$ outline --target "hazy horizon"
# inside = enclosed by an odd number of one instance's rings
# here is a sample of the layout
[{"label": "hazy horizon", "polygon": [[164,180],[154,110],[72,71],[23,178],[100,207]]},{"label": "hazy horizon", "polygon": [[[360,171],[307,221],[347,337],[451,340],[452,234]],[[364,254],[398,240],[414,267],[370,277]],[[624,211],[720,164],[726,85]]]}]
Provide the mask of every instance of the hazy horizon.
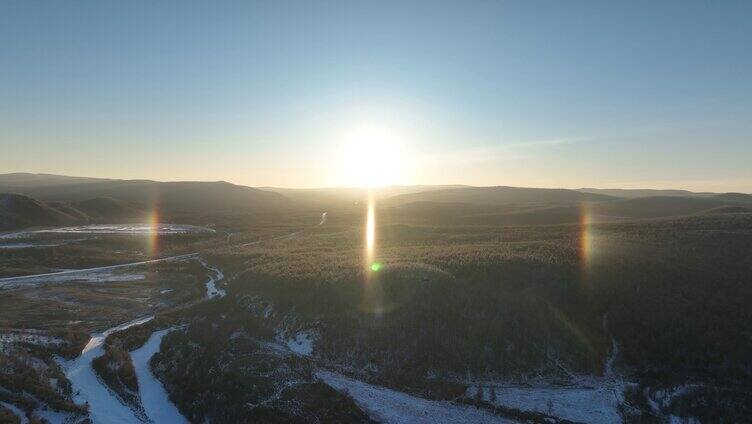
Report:
[{"label": "hazy horizon", "polygon": [[[524,186],[504,184],[503,183],[483,185],[473,184],[423,184],[419,183],[413,184],[392,184],[369,187],[354,185],[324,186],[312,186],[302,187],[271,185],[250,185],[221,179],[217,180],[203,180],[199,179],[185,180],[165,180],[145,178],[116,178],[104,176],[76,175],[71,175],[55,174],[47,172],[34,172],[18,171],[16,172],[0,173],[0,176],[12,174],[26,174],[59,176],[77,178],[87,178],[117,180],[143,180],[159,182],[225,182],[233,184],[255,188],[264,189],[307,190],[348,189],[361,189],[366,190],[370,188],[377,189],[383,189],[399,187],[415,187],[424,186],[428,187],[443,186],[490,187],[540,188],[547,189],[557,189],[576,190],[585,189],[608,190],[655,190],[659,191],[670,190],[681,190],[698,193],[708,192],[713,194],[713,191],[703,190],[694,190],[678,187],[664,186],[666,187],[624,186],[619,186],[607,187],[594,185],[578,187],[550,186]],[[748,193],[741,191],[716,191],[715,193]]]}]

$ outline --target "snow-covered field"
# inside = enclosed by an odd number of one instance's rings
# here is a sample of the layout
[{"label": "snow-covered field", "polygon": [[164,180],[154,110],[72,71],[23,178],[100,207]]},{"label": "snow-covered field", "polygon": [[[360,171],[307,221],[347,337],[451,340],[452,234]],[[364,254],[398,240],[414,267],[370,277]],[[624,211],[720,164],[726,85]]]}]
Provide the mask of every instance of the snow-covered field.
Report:
[{"label": "snow-covered field", "polygon": [[[196,253],[182,255],[130,263],[92,268],[67,270],[41,274],[22,276],[0,278],[0,289],[5,288],[12,288],[27,284],[50,283],[54,283],[80,280],[85,279],[87,275],[93,275],[96,277],[90,277],[96,282],[101,281],[101,275],[105,275],[114,270],[124,268],[169,261],[178,261],[192,259],[196,257]],[[95,276],[100,274],[100,278]],[[106,281],[114,281],[112,280],[103,280]]]},{"label": "snow-covered field", "polygon": [[484,401],[495,405],[509,407],[523,411],[538,412],[553,416],[578,422],[598,424],[603,423],[618,423],[622,421],[617,409],[622,401],[621,394],[623,388],[620,384],[603,382],[589,387],[531,387],[498,385],[488,386],[471,386],[465,395],[472,399],[480,398]]},{"label": "snow-covered field", "polygon": [[433,401],[413,396],[397,391],[369,384],[330,371],[320,370],[316,374],[318,378],[333,388],[348,395],[375,420],[389,424],[426,423],[424,424],[445,423],[512,423],[513,421],[507,420],[490,412],[467,405],[460,405],[445,401]]},{"label": "snow-covered field", "polygon": [[61,245],[65,243],[38,243],[40,244],[32,243],[14,243],[12,244],[0,244],[0,249],[22,249],[38,247],[53,247]]},{"label": "snow-covered field", "polygon": [[91,239],[89,238],[59,238],[55,239],[26,237],[21,240],[23,241],[13,240],[17,237],[4,237],[0,236],[0,240],[5,239],[9,239],[13,241],[9,243],[7,242],[0,243],[0,249],[24,249],[46,247],[54,247],[66,245]]},{"label": "snow-covered field", "polygon": [[132,326],[143,324],[151,320],[154,316],[146,316],[117,326],[100,333],[94,333],[79,357],[71,361],[61,361],[61,366],[65,371],[66,377],[70,380],[74,394],[74,401],[79,404],[88,404],[90,409],[90,417],[95,424],[102,423],[114,424],[129,423],[141,423],[131,409],[121,403],[98,378],[92,367],[92,361],[105,353],[102,345],[107,336],[115,332],[124,330]]},{"label": "snow-covered field", "polygon": [[[158,224],[154,225],[146,223],[140,224],[117,224],[89,225],[66,227],[0,233],[0,240],[4,240],[0,245],[0,249],[24,249],[40,247],[54,247],[87,240],[94,238],[99,235],[115,235],[138,236],[164,235],[198,233],[215,233],[215,229],[183,224]],[[70,235],[80,236],[76,238],[65,237]]]},{"label": "snow-covered field", "polygon": [[214,229],[183,224],[173,224],[167,223],[157,224],[142,223],[138,224],[113,224],[91,225],[78,226],[36,230],[32,233],[41,234],[49,233],[66,234],[112,234],[135,235],[149,235],[158,234],[163,235],[172,234],[203,233],[215,233]]},{"label": "snow-covered field", "polygon": [[154,423],[177,424],[187,424],[188,422],[180,413],[175,405],[170,401],[166,391],[160,381],[156,379],[150,369],[149,362],[153,355],[159,351],[161,341],[164,335],[176,329],[171,328],[154,332],[143,346],[135,351],[131,352],[131,356],[139,384],[139,390],[142,404],[146,414]]},{"label": "snow-covered field", "polygon": [[7,289],[21,287],[31,287],[39,284],[48,283],[62,283],[74,281],[96,283],[137,281],[145,278],[144,274],[129,273],[131,274],[119,274],[113,273],[114,269],[87,270],[80,270],[66,271],[36,276],[13,277],[5,279],[0,279],[0,288]]},{"label": "snow-covered field", "polygon": [[0,233],[0,239],[11,239],[22,238],[27,234],[29,234],[29,232],[25,231],[16,231],[12,232],[8,232]]}]

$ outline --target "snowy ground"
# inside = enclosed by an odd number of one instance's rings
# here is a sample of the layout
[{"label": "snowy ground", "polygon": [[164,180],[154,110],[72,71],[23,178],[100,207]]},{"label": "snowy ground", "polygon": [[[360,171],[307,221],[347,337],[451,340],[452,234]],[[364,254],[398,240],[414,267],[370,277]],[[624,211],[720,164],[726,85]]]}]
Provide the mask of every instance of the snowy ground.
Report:
[{"label": "snowy ground", "polygon": [[339,374],[319,369],[316,374],[322,381],[337,390],[348,395],[375,420],[388,424],[419,423],[431,424],[436,423],[511,423],[514,421],[507,420],[492,413],[472,406],[455,404],[445,401],[433,401],[413,396],[393,390],[368,384]]},{"label": "snowy ground", "polygon": [[169,261],[176,261],[192,259],[196,257],[198,253],[193,253],[137,262],[108,266],[83,269],[76,269],[60,271],[48,273],[23,276],[0,278],[0,289],[17,287],[21,285],[41,283],[57,282],[61,282],[85,279],[87,275],[102,275],[118,269],[162,262]]},{"label": "snowy ground", "polygon": [[314,338],[312,334],[306,331],[303,331],[296,334],[294,338],[291,338],[286,341],[286,344],[291,351],[300,356],[310,356],[313,351],[313,342]]},{"label": "snowy ground", "polygon": [[182,224],[171,224],[167,223],[157,224],[139,223],[141,224],[115,224],[89,225],[38,230],[33,231],[33,233],[40,234],[48,233],[67,234],[113,234],[136,235],[148,235],[159,234],[161,235],[174,234],[199,233],[203,232],[214,233],[215,230],[208,228]]},{"label": "snowy ground", "polygon": [[129,423],[141,423],[131,409],[121,403],[96,376],[91,364],[94,359],[104,354],[102,345],[106,337],[114,332],[124,330],[132,326],[143,324],[151,320],[154,316],[147,316],[117,326],[100,333],[93,334],[79,357],[69,362],[61,361],[61,365],[65,371],[66,377],[70,380],[74,394],[74,400],[79,404],[88,404],[90,409],[90,417],[95,424],[102,423],[114,424]]},{"label": "snowy ground", "polygon": [[622,421],[618,413],[623,385],[603,383],[592,387],[530,387],[495,385],[491,386],[471,386],[465,395],[472,400],[478,398],[495,405],[508,407],[524,411],[538,412],[553,416],[578,422],[598,424],[603,423],[618,423]]},{"label": "snowy ground", "polygon": [[38,244],[32,243],[14,243],[12,244],[0,244],[0,249],[22,249],[38,247],[52,247],[59,246],[66,243],[42,243]]},{"label": "snowy ground", "polygon": [[21,424],[27,424],[30,422],[29,421],[24,412],[24,411],[13,405],[5,402],[0,401],[0,405],[5,408],[9,410],[18,417],[19,420]]},{"label": "snowy ground", "polygon": [[156,379],[150,369],[149,362],[153,355],[159,351],[161,340],[169,332],[175,329],[171,328],[154,332],[143,346],[135,351],[131,352],[131,356],[139,384],[139,389],[142,405],[147,415],[154,423],[177,424],[187,424],[188,422],[180,413],[175,405],[169,401],[168,395],[160,381]]},{"label": "snowy ground", "polygon": [[[94,238],[98,235],[114,235],[143,236],[199,233],[215,233],[215,229],[190,225],[178,224],[106,224],[104,225],[90,225],[23,231],[0,233],[0,240],[9,242],[0,243],[0,249],[23,249],[41,247],[54,247],[87,240]],[[66,235],[78,235],[78,238],[65,238]],[[59,237],[50,239],[56,235]],[[81,238],[82,235],[87,237]]]},{"label": "snowy ground", "polygon": [[113,273],[114,269],[86,270],[74,270],[78,272],[65,271],[56,273],[35,276],[17,277],[13,277],[5,279],[0,279],[0,289],[7,289],[21,287],[30,287],[45,283],[62,283],[74,281],[95,283],[114,282],[123,282],[143,280],[146,277],[142,274],[130,273],[132,274],[119,274]]},{"label": "snowy ground", "polygon": [[[0,240],[4,241],[0,245],[0,249],[23,249],[45,247],[54,247],[66,245],[91,239],[89,238],[58,238],[54,239],[46,238],[34,238],[32,233],[27,233],[25,238],[23,233],[12,233],[10,238],[8,235],[4,236],[0,236]],[[12,243],[5,242],[5,240],[12,240]],[[17,239],[22,236],[21,242]]]},{"label": "snowy ground", "polygon": [[41,418],[52,424],[65,424],[76,423],[80,422],[75,415],[68,413],[53,410],[46,407],[44,407],[34,411],[34,417]]},{"label": "snowy ground", "polygon": [[46,347],[63,345],[64,341],[60,338],[50,336],[40,332],[27,330],[18,330],[14,331],[11,331],[0,333],[0,350],[4,349],[5,346],[17,343],[21,343],[32,344]]}]

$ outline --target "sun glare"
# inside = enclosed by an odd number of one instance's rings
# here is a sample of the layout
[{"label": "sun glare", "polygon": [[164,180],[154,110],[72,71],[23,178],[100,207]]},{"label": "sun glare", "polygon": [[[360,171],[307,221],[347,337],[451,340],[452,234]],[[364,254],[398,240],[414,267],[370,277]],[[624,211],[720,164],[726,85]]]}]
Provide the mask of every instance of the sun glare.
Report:
[{"label": "sun glare", "polygon": [[403,182],[406,170],[402,148],[402,140],[397,132],[388,127],[371,124],[362,124],[346,133],[343,140],[344,182],[348,186],[369,187],[377,187],[395,184]]}]

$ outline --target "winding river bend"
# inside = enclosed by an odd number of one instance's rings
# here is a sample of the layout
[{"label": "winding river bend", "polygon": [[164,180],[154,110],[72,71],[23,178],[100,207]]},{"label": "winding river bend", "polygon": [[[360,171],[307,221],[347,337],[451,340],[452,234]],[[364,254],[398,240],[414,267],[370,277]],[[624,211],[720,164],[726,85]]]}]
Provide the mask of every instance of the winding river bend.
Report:
[{"label": "winding river bend", "polygon": [[94,333],[78,358],[72,361],[62,363],[66,376],[72,385],[75,403],[89,405],[90,419],[95,423],[111,423],[116,424],[141,423],[132,410],[120,402],[117,398],[103,383],[97,376],[92,366],[92,361],[105,353],[102,344],[108,335],[135,326],[143,324],[151,320],[154,316],[147,316],[115,326],[100,333]]},{"label": "winding river bend", "polygon": [[[89,416],[94,423],[137,424],[143,423],[132,409],[120,402],[116,397],[97,376],[92,366],[92,361],[105,353],[102,344],[108,335],[135,326],[145,324],[155,317],[147,316],[111,328],[101,333],[94,333],[79,357],[72,361],[62,363],[66,375],[72,386],[76,403],[89,406]],[[149,362],[153,355],[158,352],[162,337],[176,328],[170,328],[154,332],[143,346],[130,354],[132,358],[139,383],[139,393],[148,423],[187,424],[188,422],[171,402],[164,388],[151,372]]]}]

